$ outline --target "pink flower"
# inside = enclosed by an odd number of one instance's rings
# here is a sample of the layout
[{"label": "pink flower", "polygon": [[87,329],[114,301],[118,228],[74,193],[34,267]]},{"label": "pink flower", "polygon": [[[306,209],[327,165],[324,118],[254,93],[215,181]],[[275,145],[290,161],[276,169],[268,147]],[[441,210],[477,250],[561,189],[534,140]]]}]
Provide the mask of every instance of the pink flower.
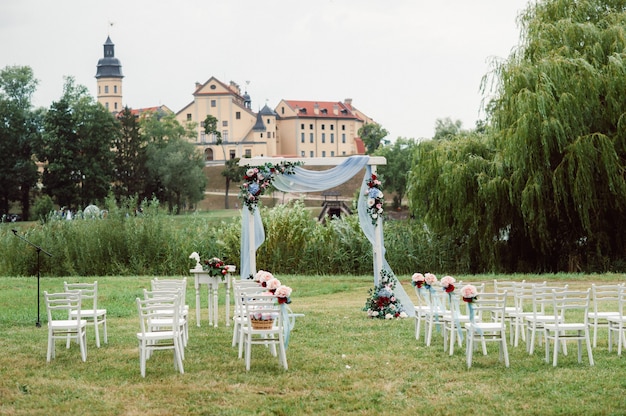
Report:
[{"label": "pink flower", "polygon": [[270,278],[266,283],[266,288],[269,290],[274,290],[281,286],[281,282],[278,279],[274,278]]},{"label": "pink flower", "polygon": [[431,273],[426,273],[425,276],[425,282],[427,285],[431,285],[437,282],[437,276]]},{"label": "pink flower", "polygon": [[274,277],[270,272],[262,270],[259,270],[256,274],[254,280],[262,284],[266,284],[270,279],[274,278]]},{"label": "pink flower", "polygon": [[478,293],[477,294],[477,289],[475,286],[471,285],[467,285],[462,288],[461,289],[461,295],[463,299],[467,301],[472,299],[476,297]]},{"label": "pink flower", "polygon": [[446,288],[456,282],[455,278],[454,278],[451,276],[444,276],[441,280],[441,285],[445,288]]},{"label": "pink flower", "polygon": [[289,287],[284,285],[280,285],[280,286],[276,288],[275,295],[276,297],[281,298],[289,298],[293,290]]}]

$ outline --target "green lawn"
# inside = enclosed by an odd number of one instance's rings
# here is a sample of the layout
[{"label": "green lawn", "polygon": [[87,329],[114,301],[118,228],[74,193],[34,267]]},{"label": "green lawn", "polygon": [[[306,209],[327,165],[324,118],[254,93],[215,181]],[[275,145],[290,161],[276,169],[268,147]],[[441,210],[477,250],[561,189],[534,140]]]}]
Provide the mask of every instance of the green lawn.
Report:
[{"label": "green lawn", "polygon": [[[543,361],[543,347],[530,357],[523,346],[510,349],[511,368],[498,361],[497,347],[490,344],[488,356],[476,355],[472,369],[466,369],[464,350],[457,348],[453,357],[443,353],[441,333],[435,333],[432,346],[425,347],[422,339],[415,341],[413,319],[386,321],[368,319],[362,310],[372,278],[361,276],[276,276],[293,289],[291,309],[307,315],[296,322],[287,353],[289,370],[284,371],[264,347],[253,348],[252,369],[246,373],[244,361],[237,358],[237,350],[231,347],[232,327],[223,326],[223,291],[221,296],[219,328],[209,328],[204,307],[202,327],[198,328],[192,312],[189,344],[186,351],[184,376],[174,372],[171,351],[157,353],[148,361],[146,379],[140,377],[138,351],[135,339],[138,323],[134,300],[149,283],[151,277],[98,277],[101,306],[108,309],[109,343],[97,350],[92,326],[88,330],[88,355],[86,363],[81,362],[78,346],[74,344],[67,351],[62,344],[57,345],[57,358],[46,364],[47,330],[43,297],[41,303],[42,328],[36,328],[37,308],[37,278],[0,277],[0,415],[47,415],[66,414],[89,415],[388,415],[396,414],[479,415],[616,415],[626,413],[626,359],[607,351],[606,332],[602,332],[594,352],[595,366],[577,363],[574,344],[566,357],[560,356],[557,369]],[[552,275],[548,276],[510,276],[497,279],[558,280],[579,287],[588,287],[591,282],[624,281],[623,275]],[[41,291],[62,291],[63,281],[81,281],[77,278],[41,277]],[[186,301],[195,308],[195,293],[190,279]],[[492,282],[493,276],[467,276],[464,280]],[[415,296],[407,276],[399,276],[409,295]],[[201,300],[206,307],[206,292]]]}]

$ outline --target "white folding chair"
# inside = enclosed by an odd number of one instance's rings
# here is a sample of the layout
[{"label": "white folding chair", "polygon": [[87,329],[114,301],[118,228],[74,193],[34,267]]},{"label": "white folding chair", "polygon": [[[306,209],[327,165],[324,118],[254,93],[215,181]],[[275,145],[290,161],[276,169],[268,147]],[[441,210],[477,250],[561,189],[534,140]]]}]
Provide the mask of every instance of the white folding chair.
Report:
[{"label": "white folding chair", "polygon": [[[65,292],[77,290],[81,292],[81,300],[82,308],[80,312],[81,318],[87,320],[88,325],[93,325],[95,330],[96,347],[101,348],[99,327],[102,326],[103,330],[103,343],[108,344],[107,317],[107,310],[102,308],[98,308],[98,281],[92,283],[70,283],[64,282],[64,288]],[[76,319],[79,311],[72,311],[69,318]]]},{"label": "white folding chair", "polygon": [[433,328],[440,330],[442,329],[443,320],[445,316],[450,316],[450,311],[448,303],[448,297],[442,289],[441,287],[428,289],[425,296],[428,300],[430,307],[424,311],[425,335],[425,345],[430,346],[432,340]]},{"label": "white folding chair", "polygon": [[508,292],[509,294],[513,293],[513,309],[509,309],[507,313],[511,328],[510,338],[512,339],[512,345],[516,347],[519,345],[519,339],[526,341],[526,324],[525,320],[526,316],[532,315],[532,310],[533,288],[547,285],[545,281],[541,283],[523,281],[515,285],[513,292]]},{"label": "white folding chair", "polygon": [[[456,340],[457,344],[462,347],[463,335],[465,332],[465,328],[464,324],[471,321],[468,306],[466,302],[462,302],[460,294],[456,291],[449,293],[449,302],[448,302],[450,313],[443,316],[442,321],[442,329],[444,348],[444,353],[447,349],[450,355],[454,355],[454,344]],[[484,292],[485,283],[472,283],[460,282],[457,286],[459,288],[465,285],[470,284],[476,287],[478,296]]]},{"label": "white folding chair", "polygon": [[[86,361],[87,354],[86,343],[86,331],[87,321],[82,319],[81,310],[81,295],[80,291],[57,293],[49,293],[44,290],[44,295],[47,313],[48,323],[48,337],[47,362],[50,362],[52,358],[55,358],[55,343],[57,339],[61,339],[67,342],[67,348],[70,348],[70,340],[75,339],[79,345],[81,354],[82,362]],[[75,310],[75,314],[73,318],[69,315]]]},{"label": "white folding chair", "polygon": [[155,278],[151,280],[151,290],[154,291],[173,290],[180,289],[182,297],[181,302],[181,316],[185,322],[184,335],[185,346],[187,346],[189,335],[189,306],[186,301],[187,285],[187,278],[186,277],[179,279],[163,279]]},{"label": "white folding chair", "polygon": [[[590,289],[583,291],[551,291],[552,308],[554,316],[550,322],[544,323],[545,351],[545,361],[550,363],[550,340],[554,342],[553,361],[553,366],[556,368],[557,364],[560,342],[564,345],[566,341],[577,340],[578,350],[578,362],[582,363],[582,342],[585,341],[590,366],[594,365],[589,329],[589,324],[588,317],[590,298]],[[563,348],[564,355],[567,355],[567,349]]]},{"label": "white folding chair", "polygon": [[552,300],[552,290],[563,291],[567,290],[568,285],[563,286],[533,286],[532,291],[532,313],[525,316],[526,334],[526,344],[527,352],[532,356],[536,342],[541,345],[543,334],[543,328],[545,324],[554,323],[554,319],[559,317],[551,310],[553,305]]},{"label": "white folding chair", "polygon": [[587,313],[593,330],[593,347],[597,347],[597,339],[598,329],[601,327],[608,327],[607,317],[618,317],[619,315],[618,307],[619,297],[619,288],[624,284],[604,284],[600,285],[596,284],[591,284],[591,295],[592,309]]},{"label": "white folding chair", "polygon": [[[154,351],[165,350],[173,350],[174,356],[174,367],[182,374],[184,373],[183,362],[183,350],[181,328],[180,324],[175,324],[165,325],[166,321],[174,323],[179,321],[180,305],[180,296],[174,295],[165,295],[143,299],[137,298],[136,302],[140,323],[140,331],[136,334],[139,344],[140,368],[141,376],[145,378],[146,370],[146,363]],[[155,321],[162,324],[158,327],[154,326]]]},{"label": "white folding chair", "polygon": [[509,367],[509,358],[507,346],[506,323],[504,316],[508,292],[502,293],[481,293],[470,305],[473,317],[470,322],[465,323],[466,335],[466,359],[468,368],[472,367],[474,349],[479,341],[482,345],[483,355],[487,355],[486,342],[496,342],[500,344],[499,353],[499,357],[500,361],[504,360],[506,367]]},{"label": "white folding chair", "polygon": [[[269,347],[272,355],[278,356],[279,362],[286,370],[288,369],[284,333],[284,321],[281,306],[277,304],[276,297],[272,295],[256,294],[248,294],[244,292],[242,297],[247,320],[247,324],[241,326],[241,334],[242,336],[240,341],[243,345],[245,353],[246,370],[250,370],[251,354],[251,345],[263,345]],[[259,317],[272,318],[273,322],[270,326],[262,328],[256,328],[254,320]]]},{"label": "white folding chair", "polygon": [[427,290],[423,286],[420,288],[416,286],[414,287],[417,298],[417,301],[415,307],[415,339],[419,341],[420,335],[422,322],[425,322],[426,317],[430,311],[430,295]]},{"label": "white folding chair", "polygon": [[[232,348],[240,344],[241,327],[247,324],[247,319],[245,311],[245,307],[243,301],[244,292],[250,294],[261,293],[266,290],[257,281],[249,280],[233,279],[234,301],[233,326]],[[241,345],[239,352],[239,357],[243,357],[243,346]]]},{"label": "white folding chair", "polygon": [[613,345],[616,341],[618,346],[617,351],[618,356],[621,356],[623,346],[626,342],[626,333],[625,329],[626,325],[626,286],[620,285],[618,292],[618,315],[614,316],[612,315],[606,317],[608,324],[608,351],[611,352]]},{"label": "white folding chair", "polygon": [[[175,321],[172,313],[167,314],[164,310],[160,317],[154,317],[150,319],[151,330],[158,330],[161,328],[167,328],[171,326],[178,325],[179,329],[178,333],[180,337],[181,346],[186,347],[188,343],[187,332],[187,320],[185,317],[185,310],[183,305],[184,299],[183,291],[181,289],[169,288],[168,289],[152,290],[150,291],[146,289],[143,290],[144,295],[144,299],[151,299],[168,298],[174,295],[177,299],[177,304],[179,309]],[[184,360],[184,347],[180,354]]]},{"label": "white folding chair", "polygon": [[518,310],[515,304],[515,298],[514,296],[516,287],[525,284],[525,280],[518,281],[512,280],[500,280],[494,279],[493,284],[495,293],[502,293],[507,292],[511,295],[508,298],[508,304],[505,308],[505,318],[509,324],[509,341],[511,345],[514,345],[515,339],[514,337],[515,333],[515,327],[514,325],[516,318],[515,314]]}]

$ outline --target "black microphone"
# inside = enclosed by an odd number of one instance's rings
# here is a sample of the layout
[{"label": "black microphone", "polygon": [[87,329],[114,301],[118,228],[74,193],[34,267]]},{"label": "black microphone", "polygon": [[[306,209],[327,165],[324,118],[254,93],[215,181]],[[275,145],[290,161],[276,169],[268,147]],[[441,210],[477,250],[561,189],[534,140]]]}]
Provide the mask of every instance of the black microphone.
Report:
[{"label": "black microphone", "polygon": [[17,230],[16,229],[12,229],[12,231],[16,236],[17,234]]}]

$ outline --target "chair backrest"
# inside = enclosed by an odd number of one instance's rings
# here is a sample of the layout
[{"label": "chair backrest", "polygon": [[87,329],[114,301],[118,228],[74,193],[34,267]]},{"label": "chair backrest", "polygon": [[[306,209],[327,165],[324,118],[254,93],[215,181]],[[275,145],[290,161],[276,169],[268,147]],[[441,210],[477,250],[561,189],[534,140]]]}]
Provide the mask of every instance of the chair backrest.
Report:
[{"label": "chair backrest", "polygon": [[95,311],[97,309],[98,301],[98,284],[97,280],[92,283],[68,283],[64,281],[64,291],[67,292],[76,291],[80,291],[81,295],[81,304],[83,309],[87,309],[91,308]]},{"label": "chair backrest", "polygon": [[282,327],[282,321],[281,306],[279,305],[275,296],[270,294],[256,293],[242,292],[242,301],[247,318],[250,325],[252,320],[268,320],[270,319],[274,321],[274,329]]},{"label": "chair backrest", "polygon": [[173,325],[167,329],[177,332],[180,327],[174,323],[179,322],[180,302],[181,298],[179,294],[164,294],[162,293],[157,296],[151,296],[144,299],[136,298],[137,309],[140,321],[140,329],[143,335],[151,331],[151,322],[157,319],[167,318],[172,320]]},{"label": "chair backrest", "polygon": [[475,318],[479,318],[481,322],[496,322],[505,325],[504,316],[508,294],[508,290],[501,293],[493,292],[484,292],[476,297],[473,301],[471,307],[473,310]]},{"label": "chair backrest", "polygon": [[173,290],[180,289],[182,297],[182,300],[181,304],[184,305],[186,304],[187,278],[185,277],[181,279],[161,279],[155,278],[151,280],[151,290],[154,291],[169,290]]},{"label": "chair backrest", "polygon": [[561,293],[568,290],[568,285],[553,285],[549,286],[545,285],[541,285],[532,287],[532,311],[534,316],[545,315],[549,315],[553,313],[552,293]]},{"label": "chair backrest", "polygon": [[494,291],[496,293],[500,293],[506,291],[513,295],[515,289],[518,285],[527,282],[524,280],[519,281],[511,280],[504,280],[506,281],[494,279],[493,281]]},{"label": "chair backrest", "polygon": [[49,323],[54,320],[68,320],[70,316],[71,311],[76,311],[77,328],[80,325],[81,315],[82,296],[80,291],[72,291],[57,293],[49,293],[44,290],[44,295],[48,321]]},{"label": "chair backrest", "polygon": [[591,289],[583,290],[570,290],[558,291],[554,289],[551,292],[552,309],[554,314],[556,327],[563,323],[574,322],[583,322],[586,326],[588,323],[588,312],[590,304],[590,295]]},{"label": "chair backrest", "polygon": [[593,311],[596,313],[603,311],[613,311],[618,309],[620,287],[625,286],[622,284],[597,284],[593,283],[591,286],[591,302],[593,306]]}]

